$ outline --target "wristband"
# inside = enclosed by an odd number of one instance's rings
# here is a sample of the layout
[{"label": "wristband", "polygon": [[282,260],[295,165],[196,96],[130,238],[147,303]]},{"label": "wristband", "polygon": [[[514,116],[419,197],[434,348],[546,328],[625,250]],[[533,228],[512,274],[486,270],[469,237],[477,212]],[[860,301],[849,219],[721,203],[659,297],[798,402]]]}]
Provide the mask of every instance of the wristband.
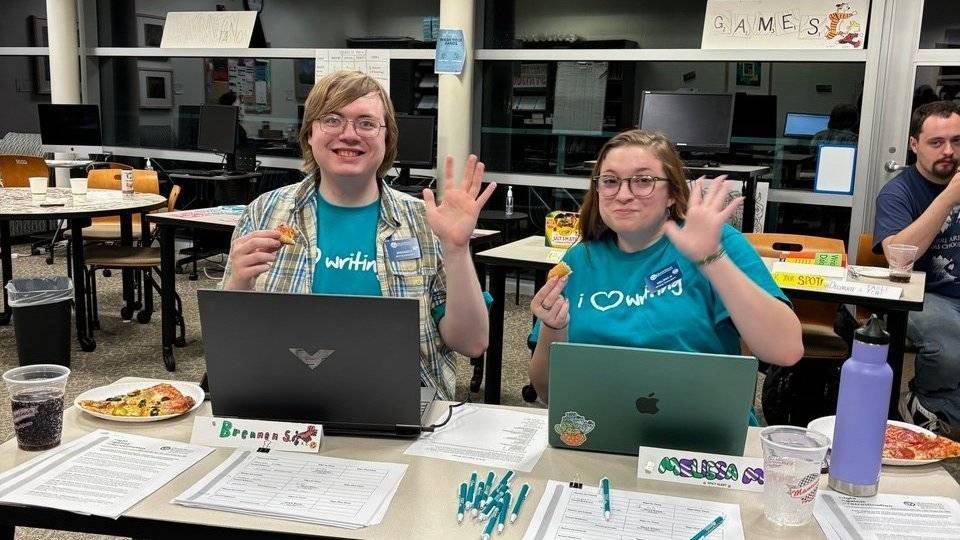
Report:
[{"label": "wristband", "polygon": [[700,260],[694,262],[697,267],[702,267],[710,264],[722,258],[726,254],[724,247],[721,245],[714,253]]}]

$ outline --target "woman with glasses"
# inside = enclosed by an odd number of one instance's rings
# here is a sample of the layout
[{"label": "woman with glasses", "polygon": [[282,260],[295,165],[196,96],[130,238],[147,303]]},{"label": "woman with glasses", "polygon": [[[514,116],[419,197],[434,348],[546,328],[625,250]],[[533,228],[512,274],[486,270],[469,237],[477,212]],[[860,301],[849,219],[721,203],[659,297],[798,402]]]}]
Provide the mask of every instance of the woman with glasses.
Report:
[{"label": "woman with glasses", "polygon": [[[302,182],[265,193],[247,207],[236,228],[222,284],[223,288],[284,292],[406,297],[420,300],[421,383],[436,388],[444,399],[452,399],[455,387],[454,350],[471,358],[483,354],[487,345],[488,313],[469,252],[469,241],[481,208],[495,189],[494,182],[481,192],[484,167],[473,154],[468,158],[462,180],[454,184],[452,156],[446,157],[443,201],[438,204],[431,189],[425,189],[422,201],[391,189],[382,182],[397,153],[398,130],[391,101],[379,83],[363,73],[342,71],[327,75],[316,83],[307,98],[299,138],[306,177]],[[282,246],[276,227],[284,223],[296,231],[293,245]]]},{"label": "woman with glasses", "polygon": [[670,140],[658,133],[633,130],[616,135],[601,148],[592,176],[592,185],[580,210],[581,242],[567,251],[563,259],[573,272],[561,278],[552,277],[532,299],[531,308],[539,323],[539,335],[528,373],[538,394],[545,402],[547,395],[549,344],[560,341],[724,354],[740,354],[740,337],[755,356],[766,362],[792,366],[803,354],[800,323],[754,249],[727,221],[742,201],[742,197],[729,202],[723,176],[717,178],[701,196],[703,177],[695,182],[692,193],[684,177],[682,163]]}]

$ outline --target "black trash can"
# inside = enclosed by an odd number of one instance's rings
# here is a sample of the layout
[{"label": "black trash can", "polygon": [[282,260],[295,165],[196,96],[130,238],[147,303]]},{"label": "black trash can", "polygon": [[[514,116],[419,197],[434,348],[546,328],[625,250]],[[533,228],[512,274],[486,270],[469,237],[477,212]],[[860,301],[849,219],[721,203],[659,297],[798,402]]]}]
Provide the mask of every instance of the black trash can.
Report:
[{"label": "black trash can", "polygon": [[71,355],[71,302],[73,298],[73,284],[71,279],[66,277],[34,278],[13,279],[7,285],[9,301],[12,310],[18,357],[20,365],[41,364],[49,363],[69,367]]}]

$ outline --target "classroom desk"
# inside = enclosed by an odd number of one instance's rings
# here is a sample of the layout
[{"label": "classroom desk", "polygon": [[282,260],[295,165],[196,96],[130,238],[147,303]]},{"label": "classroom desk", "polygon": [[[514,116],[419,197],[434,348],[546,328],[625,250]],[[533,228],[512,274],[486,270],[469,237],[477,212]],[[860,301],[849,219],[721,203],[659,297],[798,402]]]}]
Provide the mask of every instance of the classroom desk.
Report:
[{"label": "classroom desk", "polygon": [[[544,236],[532,236],[476,254],[475,261],[487,265],[490,277],[489,290],[494,299],[490,312],[489,341],[486,357],[487,365],[485,403],[499,403],[502,364],[504,291],[506,271],[512,268],[529,268],[536,271],[535,290],[539,290],[544,281],[544,274],[562,257],[562,250],[544,247]],[[881,310],[887,313],[887,328],[892,338],[888,352],[888,362],[894,372],[894,383],[890,398],[890,418],[897,418],[897,405],[902,376],[903,346],[906,334],[908,311],[922,311],[925,273],[915,271],[909,284],[898,284],[870,278],[850,279],[867,283],[901,286],[904,292],[899,300],[888,300],[857,295],[832,293],[820,290],[786,287],[782,288],[788,297],[858,305],[870,309]],[[769,266],[774,260],[764,260]]]},{"label": "classroom desk", "polygon": [[[180,227],[195,230],[199,229],[232,232],[240,218],[240,212],[227,210],[223,207],[207,208],[150,214],[146,216],[147,223],[157,223],[161,253],[161,296],[162,340],[163,362],[168,371],[175,371],[176,364],[173,349],[174,345],[183,346],[184,344],[175,342],[175,320],[173,316],[175,309],[175,239],[176,229]],[[475,229],[471,239],[471,249],[487,247],[499,239],[499,232],[493,230]],[[480,276],[481,284],[486,281]],[[482,272],[483,268],[478,268],[478,272]]]},{"label": "classroom desk", "polygon": [[[0,540],[12,539],[15,526],[23,526],[156,539],[203,538],[207,539],[284,538],[433,538],[476,539],[481,531],[474,523],[456,523],[456,491],[460,482],[466,481],[472,471],[487,470],[472,464],[403,455],[410,441],[399,439],[326,436],[321,451],[324,456],[408,464],[408,468],[381,525],[352,530],[175,505],[168,502],[187,489],[230,455],[232,449],[219,449],[114,520],[40,508],[0,506]],[[518,539],[525,533],[548,480],[574,480],[592,484],[606,474],[613,488],[739,504],[746,538],[784,537],[806,539],[825,537],[814,519],[799,528],[780,528],[764,519],[761,494],[757,493],[636,479],[637,457],[548,448],[548,447],[531,473],[517,472],[517,484],[528,482],[532,491],[515,524],[507,526],[501,538]],[[211,415],[209,402],[182,418],[153,423],[123,423],[97,419],[71,406],[64,412],[64,441],[73,440],[97,428],[179,441],[189,441],[195,415]],[[938,463],[915,467],[882,467],[879,492],[960,498],[960,487]],[[0,472],[39,455],[18,449],[14,438],[0,446]],[[745,455],[760,456],[758,428],[748,429]],[[430,416],[434,422],[446,414],[446,407],[434,405]],[[527,409],[523,410],[546,415],[546,409]],[[826,488],[827,476],[821,476],[821,490]],[[125,378],[121,382],[139,379]]]}]

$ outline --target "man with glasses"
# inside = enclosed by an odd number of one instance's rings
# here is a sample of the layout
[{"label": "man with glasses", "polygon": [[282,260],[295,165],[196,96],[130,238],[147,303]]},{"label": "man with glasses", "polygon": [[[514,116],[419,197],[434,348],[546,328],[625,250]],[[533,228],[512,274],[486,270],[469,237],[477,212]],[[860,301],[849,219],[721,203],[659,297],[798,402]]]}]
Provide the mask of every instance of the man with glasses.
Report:
[{"label": "man with glasses", "polygon": [[[266,193],[249,205],[236,227],[222,287],[229,289],[283,292],[407,297],[420,299],[421,384],[437,388],[442,399],[453,399],[455,387],[455,351],[472,358],[486,350],[488,316],[469,251],[469,241],[481,209],[495,188],[494,182],[481,192],[484,165],[470,155],[460,184],[454,184],[452,156],[446,158],[443,201],[438,204],[431,189],[425,189],[423,202],[387,187],[382,180],[396,157],[398,132],[392,103],[384,90],[374,79],[360,72],[339,71],[318,80],[307,99],[299,138],[307,177],[302,182]],[[296,231],[293,245],[282,246],[276,227],[284,223]]]}]

